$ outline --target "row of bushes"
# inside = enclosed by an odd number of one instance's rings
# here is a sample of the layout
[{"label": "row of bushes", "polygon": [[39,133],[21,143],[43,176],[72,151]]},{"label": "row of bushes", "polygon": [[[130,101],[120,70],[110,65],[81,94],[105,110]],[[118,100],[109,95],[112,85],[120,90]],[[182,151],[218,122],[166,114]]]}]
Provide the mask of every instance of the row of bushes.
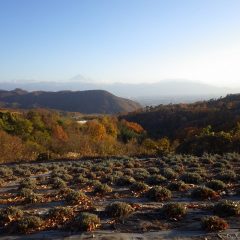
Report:
[{"label": "row of bushes", "polygon": [[[38,216],[24,215],[23,211],[16,207],[10,207],[0,211],[0,225],[8,228],[12,227],[15,231],[25,233],[35,231],[38,229],[43,229],[47,227],[44,221],[51,220],[53,228],[57,225],[66,225],[74,230],[83,231],[91,231],[100,226],[100,218],[95,214],[87,212],[82,212],[76,215],[71,208],[65,207],[59,207],[52,209],[43,217]],[[213,212],[218,215],[218,216],[213,216],[202,218],[202,227],[208,231],[216,231],[225,229],[229,226],[226,221],[219,216],[239,216],[240,214],[240,206],[234,202],[224,201],[216,204],[213,208]],[[174,221],[182,219],[187,213],[187,205],[180,203],[167,203],[160,210],[160,214],[165,218],[169,220],[174,220]],[[127,203],[123,202],[116,202],[106,206],[106,214],[110,217],[121,220],[131,215],[134,211],[134,207]]]}]

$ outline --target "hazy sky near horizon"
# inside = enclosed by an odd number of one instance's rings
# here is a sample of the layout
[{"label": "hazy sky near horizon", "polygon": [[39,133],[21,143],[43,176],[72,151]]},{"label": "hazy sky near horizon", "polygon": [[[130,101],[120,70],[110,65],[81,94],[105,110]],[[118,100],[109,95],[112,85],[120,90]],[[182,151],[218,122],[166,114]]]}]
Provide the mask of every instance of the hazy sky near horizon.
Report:
[{"label": "hazy sky near horizon", "polygon": [[154,82],[166,79],[185,79],[208,83],[214,85],[231,87],[240,86],[240,0],[234,0],[0,0],[0,81],[23,80],[51,81],[62,80],[68,80],[79,74],[96,81],[117,82]]}]

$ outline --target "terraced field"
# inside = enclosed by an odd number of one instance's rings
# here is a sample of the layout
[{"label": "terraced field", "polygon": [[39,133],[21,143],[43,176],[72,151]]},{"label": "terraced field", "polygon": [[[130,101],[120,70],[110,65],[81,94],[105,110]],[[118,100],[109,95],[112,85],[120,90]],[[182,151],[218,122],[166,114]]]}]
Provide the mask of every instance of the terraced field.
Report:
[{"label": "terraced field", "polygon": [[206,155],[200,158],[192,156],[172,155],[156,158],[137,159],[133,158],[68,161],[4,165],[0,165],[0,222],[1,232],[0,239],[128,239],[240,239],[240,156],[236,154],[227,154],[223,156],[215,155]]}]

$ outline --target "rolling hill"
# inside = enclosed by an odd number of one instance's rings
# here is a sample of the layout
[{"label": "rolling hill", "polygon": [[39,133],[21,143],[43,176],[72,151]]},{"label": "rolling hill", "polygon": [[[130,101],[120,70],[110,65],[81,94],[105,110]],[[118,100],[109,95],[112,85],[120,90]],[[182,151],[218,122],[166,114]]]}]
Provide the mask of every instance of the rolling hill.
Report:
[{"label": "rolling hill", "polygon": [[76,91],[61,91],[57,92],[37,91],[30,92],[20,89],[16,89],[11,91],[0,90],[0,103],[1,107],[12,108],[10,107],[27,109],[32,108],[47,108],[65,111],[69,111],[78,112],[89,114],[94,113],[103,114],[112,114],[122,112],[127,112],[134,111],[142,107],[141,105],[134,101],[123,98],[118,97],[106,91],[102,90]]},{"label": "rolling hill", "polygon": [[196,101],[209,99],[217,97],[223,96],[229,93],[235,93],[239,92],[239,89],[232,89],[222,88],[202,83],[185,80],[165,80],[153,83],[137,83],[133,84],[129,83],[109,83],[95,82],[78,76],[70,80],[66,81],[49,82],[51,81],[28,81],[0,82],[0,89],[9,90],[17,88],[25,89],[29,91],[37,91],[41,90],[48,91],[52,91],[73,90],[73,91],[80,90],[90,90],[99,89],[108,91],[116,95],[135,100],[143,105],[154,105],[174,103],[192,103]]}]

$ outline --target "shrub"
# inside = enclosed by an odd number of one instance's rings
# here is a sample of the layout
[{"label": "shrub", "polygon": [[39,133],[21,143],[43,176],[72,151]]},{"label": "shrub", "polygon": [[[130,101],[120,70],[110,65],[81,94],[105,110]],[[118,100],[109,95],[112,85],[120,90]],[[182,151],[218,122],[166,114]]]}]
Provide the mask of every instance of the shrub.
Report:
[{"label": "shrub", "polygon": [[98,184],[94,189],[94,193],[102,194],[106,194],[107,193],[112,192],[112,188],[106,184]]},{"label": "shrub", "polygon": [[220,180],[221,180],[226,183],[235,181],[237,176],[236,175],[234,171],[228,170],[223,172],[222,172],[217,175],[216,178]]},{"label": "shrub", "polygon": [[72,175],[66,173],[64,174],[63,174],[59,177],[61,178],[65,181],[71,181],[73,179]]},{"label": "shrub", "polygon": [[24,202],[27,203],[34,203],[41,202],[42,198],[42,197],[35,193],[34,193],[32,189],[26,188],[22,188],[19,193],[19,196],[24,197]]},{"label": "shrub", "polygon": [[135,173],[134,172],[132,169],[128,168],[124,169],[123,173],[124,171],[124,175],[131,176]]},{"label": "shrub", "polygon": [[34,216],[25,216],[25,217],[17,221],[17,232],[26,233],[32,232],[40,228],[43,223],[43,221],[40,217]]},{"label": "shrub", "polygon": [[110,185],[114,185],[112,184],[117,181],[116,180],[114,177],[115,176],[110,175],[106,175],[102,180],[102,183],[106,183]]},{"label": "shrub", "polygon": [[166,182],[166,178],[159,174],[158,175],[154,175],[149,177],[146,182],[150,185],[159,185],[165,182]]},{"label": "shrub", "polygon": [[82,212],[77,216],[72,224],[72,228],[73,226],[74,230],[87,231],[92,231],[96,229],[100,224],[100,219],[97,215],[85,212]]},{"label": "shrub", "polygon": [[148,171],[143,168],[137,168],[136,170],[135,168],[134,174],[134,178],[137,180],[141,181],[148,178],[149,176],[150,175]]},{"label": "shrub", "polygon": [[148,198],[154,201],[165,201],[171,199],[172,195],[171,191],[166,188],[157,186],[158,187],[154,187],[149,190],[146,194],[147,198]]},{"label": "shrub", "polygon": [[134,168],[134,163],[130,161],[126,161],[128,162],[125,162],[125,167],[128,168]]},{"label": "shrub", "polygon": [[196,199],[203,200],[210,199],[208,200],[216,198],[218,196],[216,192],[209,188],[205,187],[201,187],[194,189],[191,194],[191,197]]},{"label": "shrub", "polygon": [[210,158],[208,157],[204,157],[200,159],[203,164],[213,164],[213,160]]},{"label": "shrub", "polygon": [[128,186],[135,182],[135,179],[129,176],[121,176],[123,177],[119,177],[117,180],[116,184],[119,186]]},{"label": "shrub", "polygon": [[1,166],[0,169],[0,176],[4,178],[11,178],[13,175],[13,170],[10,168],[5,166]]},{"label": "shrub", "polygon": [[89,186],[93,186],[94,187],[101,184],[102,183],[98,180],[89,180],[88,183]]},{"label": "shrub", "polygon": [[60,189],[56,192],[58,192],[57,195],[60,195],[65,199],[67,195],[73,191],[71,188],[67,187],[65,188]]},{"label": "shrub", "polygon": [[171,203],[164,205],[162,209],[162,212],[165,218],[172,220],[179,220],[185,216],[187,212],[187,209],[185,205],[181,203]]},{"label": "shrub", "polygon": [[33,194],[34,194],[33,190],[28,188],[22,188],[21,190],[20,188],[19,195],[20,196],[25,198],[28,197]]},{"label": "shrub", "polygon": [[217,216],[209,216],[211,217],[206,217],[201,220],[202,222],[202,228],[207,231],[219,231],[227,229],[229,226],[227,222],[223,219]]},{"label": "shrub", "polygon": [[188,167],[188,169],[198,169],[200,166],[201,165],[197,162],[189,162]]},{"label": "shrub", "polygon": [[136,192],[143,192],[149,189],[149,186],[146,184],[142,182],[136,182],[132,184],[130,188],[131,191]]},{"label": "shrub", "polygon": [[19,185],[19,189],[25,188],[32,189],[36,188],[37,184],[37,182],[35,178],[26,178],[22,180]]},{"label": "shrub", "polygon": [[14,170],[14,174],[21,177],[30,177],[31,175],[31,171],[27,169],[21,168],[20,166],[16,166]]},{"label": "shrub", "polygon": [[84,184],[88,182],[88,179],[80,175],[81,176],[79,176],[74,179],[74,183],[80,184]]},{"label": "shrub", "polygon": [[174,169],[168,168],[164,168],[162,172],[162,174],[165,178],[169,179],[173,179],[176,178],[177,175],[175,171],[172,170]]},{"label": "shrub", "polygon": [[73,209],[66,207],[56,207],[54,208],[49,210],[48,215],[47,213],[47,217],[51,219],[56,222],[64,222],[68,220],[73,217]]},{"label": "shrub", "polygon": [[55,165],[53,169],[52,170],[51,176],[54,177],[60,177],[65,174],[67,174],[67,170],[63,167],[58,166],[60,165]]},{"label": "shrub", "polygon": [[117,168],[117,170],[113,172],[113,176],[116,177],[120,177],[124,176],[124,175],[123,171],[119,171]]},{"label": "shrub", "polygon": [[52,183],[52,187],[55,189],[62,189],[67,187],[67,186],[66,182],[62,179],[58,177],[54,177],[51,181]]},{"label": "shrub", "polygon": [[42,201],[42,197],[35,193],[32,194],[26,197],[25,198],[24,202],[27,203],[37,203]]},{"label": "shrub", "polygon": [[21,218],[23,215],[23,211],[20,209],[16,207],[9,207],[5,209],[1,209],[0,212],[0,226],[3,226],[10,223],[10,222],[15,221],[19,218]]},{"label": "shrub", "polygon": [[76,191],[72,190],[67,194],[65,199],[67,203],[72,205],[76,205],[80,202],[85,201],[87,200],[87,196],[82,192],[80,191]]},{"label": "shrub", "polygon": [[150,167],[147,169],[150,174],[158,174],[159,173],[159,169],[156,167]]},{"label": "shrub", "polygon": [[226,188],[226,185],[223,181],[219,180],[212,180],[208,182],[207,181],[206,186],[216,191],[222,190]]},{"label": "shrub", "polygon": [[177,181],[173,182],[168,185],[168,189],[172,190],[173,191],[181,191],[186,190],[188,186],[182,181]]},{"label": "shrub", "polygon": [[111,204],[106,207],[106,212],[110,217],[119,218],[121,219],[126,217],[130,215],[134,210],[128,203],[122,202],[116,202]]},{"label": "shrub", "polygon": [[227,216],[225,217],[232,216],[236,216],[240,215],[240,204],[237,202],[232,201],[228,200],[224,200],[214,205],[213,210],[214,214],[218,215],[219,216]]},{"label": "shrub", "polygon": [[217,162],[213,164],[212,167],[215,168],[220,169],[224,169],[225,165],[225,164],[221,162]]},{"label": "shrub", "polygon": [[198,184],[202,181],[202,177],[197,173],[186,173],[181,176],[181,180],[185,182],[185,183],[194,184]]}]

